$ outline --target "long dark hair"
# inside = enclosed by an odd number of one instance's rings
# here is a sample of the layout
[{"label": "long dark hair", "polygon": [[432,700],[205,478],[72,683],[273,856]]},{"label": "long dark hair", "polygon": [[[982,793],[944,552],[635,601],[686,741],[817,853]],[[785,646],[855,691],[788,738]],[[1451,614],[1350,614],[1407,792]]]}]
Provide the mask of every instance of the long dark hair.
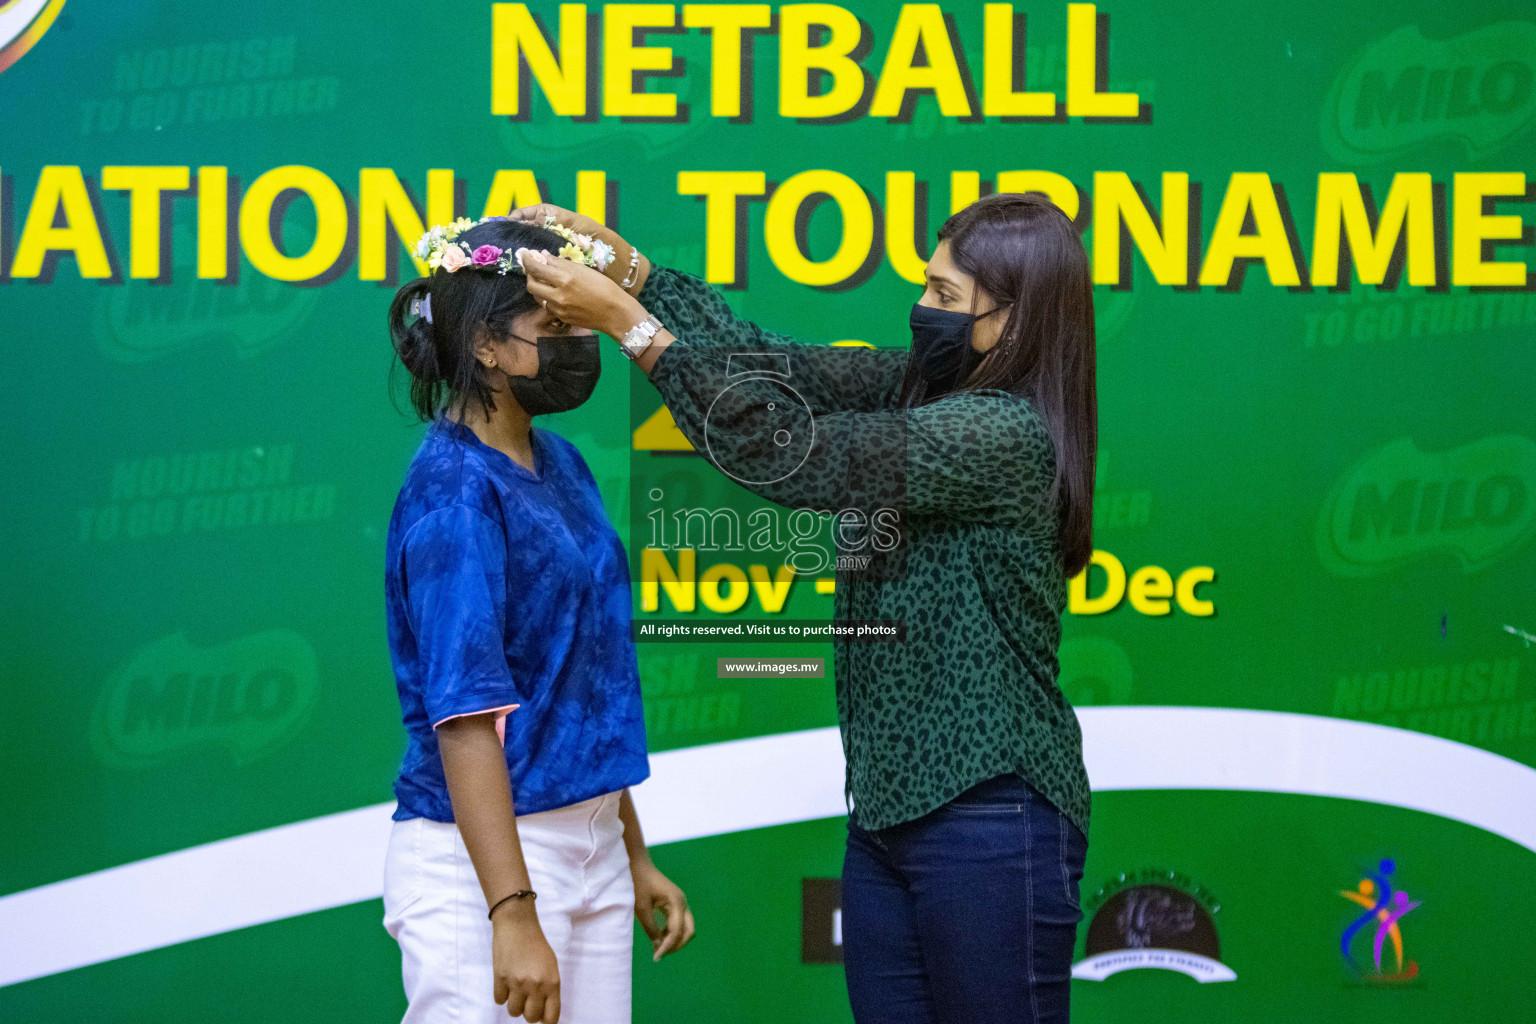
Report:
[{"label": "long dark hair", "polygon": [[[1041,192],[995,194],[981,199],[950,217],[939,231],[938,241],[949,241],[951,261],[998,304],[1012,303],[997,343],[957,386],[962,390],[999,389],[1024,397],[1042,418],[1054,443],[1056,458],[1051,498],[1057,510],[1064,569],[1070,578],[1087,566],[1092,553],[1092,513],[1097,441],[1095,325],[1091,275],[1085,249],[1069,217]],[[909,363],[902,394],[904,405],[919,405],[937,398]]]},{"label": "long dark hair", "polygon": [[[454,406],[461,413],[470,401],[478,402],[488,415],[494,407],[491,387],[482,364],[475,357],[475,347],[483,330],[499,338],[509,333],[514,318],[539,306],[528,290],[525,276],[513,270],[502,276],[491,270],[464,268],[451,274],[439,268],[425,278],[416,278],[399,289],[387,313],[394,352],[410,376],[410,402],[417,416],[425,422]],[[457,237],[472,250],[484,244],[514,251],[523,247],[555,253],[564,243],[555,233],[526,222],[502,218],[473,227]],[[410,316],[413,302],[430,296],[431,319]]]}]

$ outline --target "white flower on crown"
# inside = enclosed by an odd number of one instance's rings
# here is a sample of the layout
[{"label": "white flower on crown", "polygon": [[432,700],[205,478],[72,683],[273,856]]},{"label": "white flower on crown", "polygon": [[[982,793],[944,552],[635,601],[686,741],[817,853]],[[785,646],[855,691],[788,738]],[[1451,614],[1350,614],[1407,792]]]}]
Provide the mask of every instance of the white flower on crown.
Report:
[{"label": "white flower on crown", "polygon": [[590,248],[595,267],[600,270],[605,270],[612,262],[616,255],[613,247],[601,240],[593,239]]}]

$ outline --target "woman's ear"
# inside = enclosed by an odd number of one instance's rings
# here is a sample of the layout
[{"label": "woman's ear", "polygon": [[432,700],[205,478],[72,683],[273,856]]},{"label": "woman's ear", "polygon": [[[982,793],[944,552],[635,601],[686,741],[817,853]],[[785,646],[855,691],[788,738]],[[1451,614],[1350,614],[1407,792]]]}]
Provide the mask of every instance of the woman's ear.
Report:
[{"label": "woman's ear", "polygon": [[482,326],[476,333],[474,345],[474,356],[488,370],[496,367],[496,354],[494,340],[488,330]]}]

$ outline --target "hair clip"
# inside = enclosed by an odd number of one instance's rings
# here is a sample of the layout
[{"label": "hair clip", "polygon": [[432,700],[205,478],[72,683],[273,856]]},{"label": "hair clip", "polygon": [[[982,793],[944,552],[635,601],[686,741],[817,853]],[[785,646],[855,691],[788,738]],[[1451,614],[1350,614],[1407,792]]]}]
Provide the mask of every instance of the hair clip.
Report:
[{"label": "hair clip", "polygon": [[411,313],[423,319],[428,323],[432,324],[430,293],[421,298],[413,301],[410,308]]}]

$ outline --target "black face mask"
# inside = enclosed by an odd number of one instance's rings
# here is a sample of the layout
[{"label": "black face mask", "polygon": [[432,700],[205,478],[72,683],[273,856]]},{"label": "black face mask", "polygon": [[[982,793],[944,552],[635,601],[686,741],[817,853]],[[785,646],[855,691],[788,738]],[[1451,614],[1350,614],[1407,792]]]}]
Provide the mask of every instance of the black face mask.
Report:
[{"label": "black face mask", "polygon": [[[512,395],[531,417],[568,411],[582,405],[592,395],[600,375],[601,365],[598,336],[594,334],[538,338],[536,343],[539,357],[539,369],[533,377],[508,375],[507,382]],[[522,343],[529,344],[525,339],[515,338]]]},{"label": "black face mask", "polygon": [[940,309],[914,304],[910,316],[912,337],[911,356],[915,369],[933,389],[947,390],[977,366],[983,357],[971,347],[972,328],[978,317],[972,314]]}]

